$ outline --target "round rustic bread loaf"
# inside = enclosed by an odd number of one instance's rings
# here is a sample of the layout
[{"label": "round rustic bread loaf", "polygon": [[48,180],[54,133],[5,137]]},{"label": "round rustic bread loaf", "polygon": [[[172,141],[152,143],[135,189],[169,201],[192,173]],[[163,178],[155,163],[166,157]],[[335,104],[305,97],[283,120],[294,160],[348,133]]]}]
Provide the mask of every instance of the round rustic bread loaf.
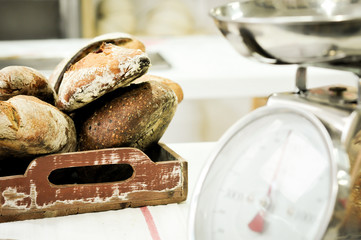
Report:
[{"label": "round rustic bread loaf", "polygon": [[2,160],[12,156],[19,157],[26,157],[52,153],[76,151],[76,133],[73,120],[68,116],[53,106],[32,96],[18,95],[6,101],[0,101],[0,159]]},{"label": "round rustic bread loaf", "polygon": [[135,147],[144,150],[157,143],[164,133],[174,115],[177,105],[177,98],[173,90],[163,83],[155,81],[147,81],[121,88],[106,95],[83,108],[79,109],[75,114],[75,118],[78,134],[78,150],[86,150],[116,147]]},{"label": "round rustic bread loaf", "polygon": [[132,83],[139,83],[149,81],[157,81],[162,83],[168,86],[173,90],[177,97],[177,102],[180,103],[182,102],[184,96],[183,91],[180,85],[177,83],[167,78],[162,77],[148,74],[146,74],[133,81]]},{"label": "round rustic bread loaf", "polygon": [[51,104],[54,104],[55,98],[55,93],[53,89],[45,76],[38,71],[32,68],[24,66],[9,66],[0,70],[0,100],[5,101],[14,96],[19,95],[29,95],[38,97],[38,98]]},{"label": "round rustic bread loaf", "polygon": [[112,44],[104,44],[95,52],[90,53],[70,67],[70,69],[65,72],[58,93],[58,100],[56,101],[56,105],[60,110],[67,111],[72,111],[84,106],[105,94],[118,88],[129,84],[130,82],[146,73],[150,64],[150,60],[146,54],[140,50],[131,49],[117,46]]}]

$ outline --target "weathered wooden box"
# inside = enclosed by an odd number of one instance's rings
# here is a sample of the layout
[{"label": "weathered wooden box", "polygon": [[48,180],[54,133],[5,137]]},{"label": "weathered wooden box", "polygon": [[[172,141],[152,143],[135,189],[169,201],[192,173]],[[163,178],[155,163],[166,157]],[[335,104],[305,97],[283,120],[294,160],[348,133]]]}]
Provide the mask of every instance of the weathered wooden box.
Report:
[{"label": "weathered wooden box", "polygon": [[147,154],[135,148],[116,148],[91,151],[49,155],[37,158],[31,161],[27,168],[25,174],[0,177],[0,222],[16,221],[20,220],[51,217],[90,212],[120,209],[125,208],[183,202],[187,197],[187,162],[165,145],[160,143]]}]

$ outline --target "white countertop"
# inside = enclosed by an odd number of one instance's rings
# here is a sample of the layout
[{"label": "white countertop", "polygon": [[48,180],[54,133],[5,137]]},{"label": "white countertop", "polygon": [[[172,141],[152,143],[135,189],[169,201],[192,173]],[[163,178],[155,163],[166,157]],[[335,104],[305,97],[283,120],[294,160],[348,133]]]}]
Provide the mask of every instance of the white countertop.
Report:
[{"label": "white countertop", "polygon": [[[245,58],[237,53],[226,39],[220,35],[195,35],[193,36],[154,38],[139,37],[144,43],[148,52],[159,52],[172,66],[168,69],[162,69],[150,68],[149,73],[169,78],[179,83],[183,87],[186,99],[215,98],[244,97],[265,96],[275,92],[293,91],[297,65],[271,65],[259,63]],[[55,40],[0,41],[0,58],[13,57],[65,57],[89,40],[85,39],[58,39]],[[313,87],[338,83],[356,86],[355,76],[348,72],[317,68],[310,68],[309,73],[309,87]]]},{"label": "white countertop", "polygon": [[187,239],[187,229],[189,208],[195,184],[202,169],[213,147],[217,143],[211,142],[201,142],[197,143],[188,143],[166,144],[188,162],[188,197],[186,201],[178,204],[151,206],[144,208],[131,208],[93,213],[87,213],[60,217],[39,219],[5,223],[0,223],[0,239],[34,240],[49,239],[55,240],[58,239],[76,240],[85,239],[89,240],[93,239],[100,240],[114,239],[157,240],[183,240]]}]

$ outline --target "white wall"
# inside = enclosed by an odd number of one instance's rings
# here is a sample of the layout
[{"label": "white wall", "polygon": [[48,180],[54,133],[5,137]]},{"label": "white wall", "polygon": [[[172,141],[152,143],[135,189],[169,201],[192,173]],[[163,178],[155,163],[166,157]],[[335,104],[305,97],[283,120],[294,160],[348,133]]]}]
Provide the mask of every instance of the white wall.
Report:
[{"label": "white wall", "polygon": [[217,141],[227,129],[239,119],[250,111],[252,102],[251,98],[243,97],[237,98],[211,99],[186,99],[179,104],[175,115],[161,141],[168,143],[185,142]]}]

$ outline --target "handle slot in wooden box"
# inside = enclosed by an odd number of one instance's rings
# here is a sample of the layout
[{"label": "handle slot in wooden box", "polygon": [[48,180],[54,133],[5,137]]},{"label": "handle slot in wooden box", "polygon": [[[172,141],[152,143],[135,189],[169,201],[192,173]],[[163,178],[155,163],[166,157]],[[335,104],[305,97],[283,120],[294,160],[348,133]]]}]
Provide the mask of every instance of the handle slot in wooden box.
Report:
[{"label": "handle slot in wooden box", "polygon": [[[0,222],[4,222],[38,218],[61,216],[80,213],[119,209],[129,207],[175,203],[184,201],[187,196],[187,162],[165,145],[161,143],[146,154],[135,148],[115,148],[71,153],[55,154],[45,156],[34,159],[29,165],[24,175],[0,177]],[[69,181],[63,177],[72,172],[78,175]],[[108,178],[105,173],[110,174],[123,174],[118,178]],[[84,182],[84,175],[90,174]],[[116,167],[120,173],[114,173]],[[100,176],[100,180],[93,179]]]}]

